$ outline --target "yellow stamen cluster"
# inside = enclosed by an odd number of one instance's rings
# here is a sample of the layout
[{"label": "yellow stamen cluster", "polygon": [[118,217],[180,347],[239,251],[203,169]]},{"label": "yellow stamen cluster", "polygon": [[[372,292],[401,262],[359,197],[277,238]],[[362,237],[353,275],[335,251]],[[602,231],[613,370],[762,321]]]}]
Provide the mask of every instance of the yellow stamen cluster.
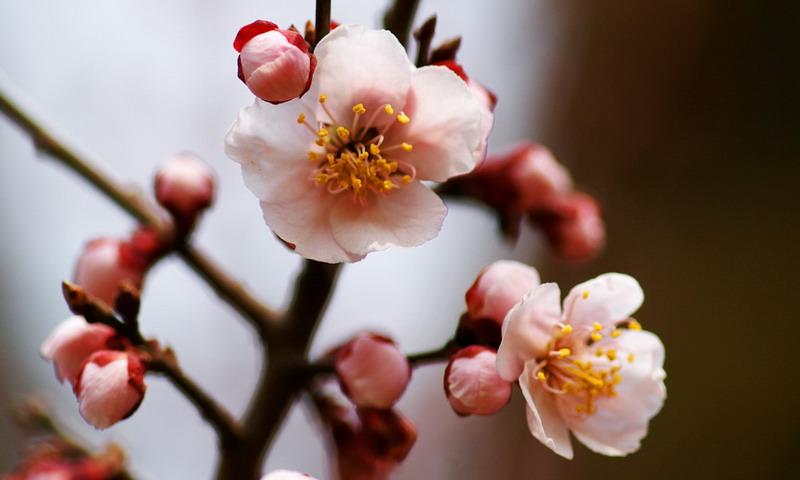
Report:
[{"label": "yellow stamen cluster", "polygon": [[[352,122],[346,127],[338,122],[326,104],[328,97],[323,93],[318,100],[330,121],[320,122],[316,128],[306,122],[306,115],[302,113],[297,117],[298,124],[302,124],[314,133],[315,143],[325,151],[308,151],[308,161],[317,165],[310,179],[318,185],[326,185],[330,193],[338,193],[346,190],[362,201],[370,191],[385,194],[397,188],[408,185],[416,178],[415,169],[411,165],[393,160],[387,153],[397,151],[412,152],[413,144],[405,142],[386,146],[383,133],[392,125],[385,125],[379,129],[371,125],[381,112],[377,110],[364,122],[361,116],[368,112],[363,104],[356,104],[351,109],[353,113]],[[394,116],[396,121],[403,125],[410,122],[410,118],[402,112],[396,115],[392,106],[387,104],[382,107],[383,113]]]}]

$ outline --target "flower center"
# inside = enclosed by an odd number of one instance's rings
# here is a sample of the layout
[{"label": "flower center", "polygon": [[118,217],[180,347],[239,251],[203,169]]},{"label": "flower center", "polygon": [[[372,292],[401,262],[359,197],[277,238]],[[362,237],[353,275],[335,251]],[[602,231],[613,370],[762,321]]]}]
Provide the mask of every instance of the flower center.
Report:
[{"label": "flower center", "polygon": [[[619,328],[614,327],[605,332],[602,326],[596,323],[591,327],[586,327],[574,332],[572,325],[564,325],[559,328],[551,342],[553,348],[545,358],[540,359],[533,373],[545,388],[552,393],[562,396],[566,403],[572,407],[577,415],[593,415],[596,411],[596,402],[599,398],[616,396],[615,386],[623,380],[621,373],[624,362],[632,363],[634,359],[633,354],[624,354],[609,344],[604,348],[593,345],[604,338],[604,333],[612,338],[618,337],[621,332]],[[630,320],[627,324],[628,329],[642,329],[637,322]],[[597,360],[586,360],[593,357]]]},{"label": "flower center", "polygon": [[[392,153],[401,150],[409,152],[414,148],[410,143],[402,142],[392,145],[385,145],[385,132],[397,122],[402,125],[409,124],[410,118],[402,112],[396,115],[392,106],[388,104],[372,113],[365,122],[361,117],[368,113],[363,104],[357,104],[352,107],[353,116],[348,123],[341,123],[326,106],[327,95],[322,94],[318,100],[328,117],[327,121],[318,119],[316,128],[306,121],[306,115],[301,113],[297,118],[297,122],[307,127],[316,138],[315,142],[321,149],[317,151],[313,150],[308,152],[308,161],[314,165],[309,179],[320,186],[325,186],[332,195],[349,190],[355,199],[363,203],[369,192],[374,192],[386,196],[393,190],[410,184],[417,177],[413,165],[392,158]],[[377,119],[386,115],[393,116],[392,121],[387,123],[380,128],[374,126]]]}]

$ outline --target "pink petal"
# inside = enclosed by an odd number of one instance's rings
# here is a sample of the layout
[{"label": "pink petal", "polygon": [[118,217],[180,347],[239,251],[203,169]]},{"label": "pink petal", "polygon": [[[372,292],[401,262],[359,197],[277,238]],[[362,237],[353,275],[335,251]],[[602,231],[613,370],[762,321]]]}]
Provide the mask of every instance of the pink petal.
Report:
[{"label": "pink petal", "polygon": [[297,196],[302,193],[275,187],[282,183],[286,175],[294,174],[298,167],[304,166],[309,177],[311,173],[307,159],[307,152],[320,150],[314,144],[315,136],[303,126],[295,121],[298,115],[307,110],[299,99],[278,105],[270,105],[257,98],[254,104],[241,110],[238,118],[227,133],[225,140],[225,152],[232,159],[241,164],[243,177],[246,185],[259,199],[276,201],[283,198]]},{"label": "pink petal", "polygon": [[607,273],[576,286],[572,289],[564,301],[564,314],[565,322],[575,326],[591,326],[594,322],[607,326],[623,321],[632,315],[641,305],[644,299],[644,294],[638,282],[632,276],[616,273]]},{"label": "pink petal", "polygon": [[[357,104],[363,104],[367,111],[366,118],[370,118],[373,112],[389,104],[399,111],[404,104],[410,81],[411,73],[414,69],[404,49],[393,34],[385,30],[372,30],[360,25],[341,25],[320,41],[315,50],[318,61],[311,88],[305,98],[316,101],[322,93],[328,97],[326,105],[337,117],[337,121],[348,123],[353,116],[352,107]],[[395,119],[387,115],[379,115],[375,124],[379,126]],[[322,120],[330,120],[319,105],[317,105],[318,117]]]},{"label": "pink petal", "polygon": [[507,404],[511,395],[511,383],[507,382],[500,377],[495,366],[496,360],[496,351],[482,346],[473,345],[458,352],[449,362],[445,375],[445,389],[448,400],[455,412],[464,415],[490,415],[495,413]]},{"label": "pink petal", "polygon": [[440,66],[427,66],[416,70],[413,75],[405,110],[411,121],[406,125],[395,125],[387,134],[388,144],[406,142],[413,145],[413,150],[397,157],[402,160],[415,165],[419,179],[441,182],[453,176],[470,172],[476,166],[483,136],[483,118],[485,110],[460,78],[448,68]]},{"label": "pink petal", "polygon": [[[141,372],[133,375],[130,370],[129,355],[123,352],[100,351],[94,354],[85,364],[75,388],[80,406],[80,413],[87,422],[98,429],[104,429],[129,416],[138,406],[141,402],[144,394],[144,385],[141,381]],[[95,363],[92,359],[99,359],[100,363]]]},{"label": "pink petal", "polygon": [[336,199],[331,218],[331,228],[336,242],[346,250],[358,255],[364,255],[373,251],[383,250],[391,246],[404,247],[418,246],[433,238],[438,234],[447,211],[446,207],[435,193],[418,181],[392,191],[387,198],[373,193],[368,197],[366,205],[361,205],[348,194],[341,195]]},{"label": "pink petal", "polygon": [[527,419],[529,428],[533,436],[553,451],[565,458],[572,459],[573,453],[567,425],[559,412],[553,395],[542,387],[540,381],[533,377],[532,369],[536,366],[534,360],[526,363],[524,371],[519,379],[521,390],[527,402]]},{"label": "pink petal", "polygon": [[556,283],[544,283],[524,296],[522,301],[511,310],[505,320],[503,327],[503,339],[498,350],[497,363],[497,368],[502,378],[508,381],[513,381],[520,376],[527,361],[541,356],[547,349],[547,344],[552,338],[558,327],[561,317],[560,304],[560,289]]},{"label": "pink petal", "polygon": [[540,278],[536,269],[523,263],[509,260],[501,260],[493,263],[483,269],[465,296],[469,314],[476,318],[488,318],[496,321],[501,324],[512,307],[522,300],[524,295],[537,287],[540,283]]},{"label": "pink petal", "polygon": [[100,324],[90,324],[81,316],[74,316],[67,319],[58,325],[43,343],[40,349],[40,354],[43,358],[53,361],[57,378],[61,382],[66,379],[73,383],[80,370],[82,365],[86,358],[96,351],[108,348],[109,340],[115,335],[115,331],[110,327]]},{"label": "pink petal", "polygon": [[[595,452],[613,456],[624,456],[639,449],[641,441],[647,434],[649,420],[659,411],[666,396],[666,391],[663,381],[666,375],[663,369],[664,347],[656,335],[645,331],[623,331],[617,340],[618,350],[624,359],[620,373],[622,380],[616,387],[617,396],[599,398],[596,404],[596,413],[582,420],[576,419],[568,420],[570,428],[578,440]],[[633,352],[633,362],[628,362],[624,357]]]}]

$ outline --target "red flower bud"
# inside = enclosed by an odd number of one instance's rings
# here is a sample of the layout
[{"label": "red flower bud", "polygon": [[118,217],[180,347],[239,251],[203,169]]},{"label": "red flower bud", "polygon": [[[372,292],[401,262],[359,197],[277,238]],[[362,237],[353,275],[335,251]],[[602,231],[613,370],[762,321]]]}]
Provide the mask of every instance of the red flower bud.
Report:
[{"label": "red flower bud", "polygon": [[495,365],[496,361],[496,351],[490,348],[474,345],[461,350],[451,358],[446,368],[444,378],[444,388],[449,402],[454,411],[460,415],[490,415],[495,413],[508,403],[511,395],[511,384],[500,377]]},{"label": "red flower bud", "polygon": [[138,407],[142,400],[146,389],[143,379],[146,367],[135,353],[103,350],[94,353],[85,362],[74,387],[74,392],[78,399],[82,417],[91,425],[98,429],[104,429],[131,415]]},{"label": "red flower bud", "polygon": [[342,390],[356,405],[364,407],[389,408],[398,400],[405,390],[411,375],[411,368],[407,359],[390,339],[372,334],[361,334],[349,342],[337,352],[335,366]]}]

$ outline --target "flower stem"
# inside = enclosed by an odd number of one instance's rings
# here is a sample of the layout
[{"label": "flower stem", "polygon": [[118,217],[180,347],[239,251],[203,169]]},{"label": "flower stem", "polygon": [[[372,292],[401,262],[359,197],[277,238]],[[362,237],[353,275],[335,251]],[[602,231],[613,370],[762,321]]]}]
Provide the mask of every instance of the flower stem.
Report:
[{"label": "flower stem", "polygon": [[419,0],[396,0],[384,16],[384,26],[395,35],[402,45],[407,46],[411,23],[415,14]]},{"label": "flower stem", "polygon": [[418,366],[424,364],[448,360],[453,350],[455,344],[453,341],[449,341],[443,346],[434,350],[408,355],[407,357],[412,366]]},{"label": "flower stem", "polygon": [[315,32],[315,37],[314,46],[325,36],[330,32],[331,16],[331,0],[316,0]]}]

